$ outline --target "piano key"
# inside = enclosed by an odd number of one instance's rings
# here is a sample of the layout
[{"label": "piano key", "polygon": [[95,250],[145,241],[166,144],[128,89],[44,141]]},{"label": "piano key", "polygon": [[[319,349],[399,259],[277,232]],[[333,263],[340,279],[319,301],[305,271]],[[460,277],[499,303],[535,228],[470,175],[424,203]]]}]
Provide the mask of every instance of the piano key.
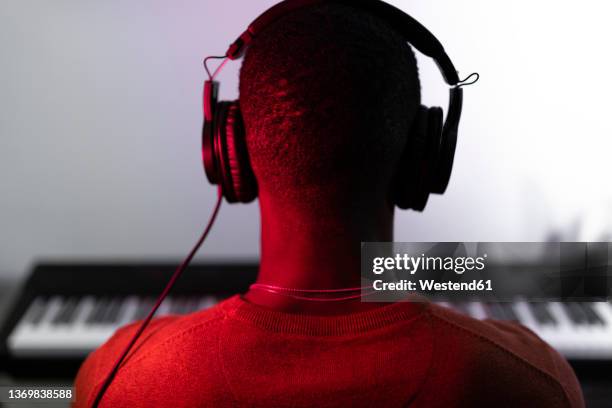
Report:
[{"label": "piano key", "polygon": [[585,314],[589,323],[592,324],[599,325],[603,325],[604,322],[598,314],[592,307],[589,303],[583,302],[579,302],[577,306],[581,307]]},{"label": "piano key", "polygon": [[181,307],[179,311],[179,314],[184,315],[189,314],[191,311],[191,303],[192,299],[188,297],[186,297],[181,300]]},{"label": "piano key", "polygon": [[188,302],[188,299],[184,298],[174,298],[171,306],[169,312],[172,314],[185,314],[187,302]]},{"label": "piano key", "polygon": [[473,317],[480,318],[491,318],[500,320],[513,321],[518,321],[518,318],[510,303],[504,302],[487,302],[483,304],[484,317],[478,317],[472,314]]},{"label": "piano key", "polygon": [[115,298],[109,301],[108,306],[103,315],[100,319],[100,323],[105,324],[113,324],[117,323],[121,309],[122,303],[121,299]]},{"label": "piano key", "polygon": [[480,302],[468,302],[466,306],[466,309],[469,315],[474,318],[475,318],[480,320],[488,318],[487,313],[485,306]]},{"label": "piano key", "polygon": [[84,326],[86,320],[91,313],[91,312],[94,307],[95,303],[95,299],[91,296],[87,296],[82,298],[76,308],[76,315],[73,324],[74,326],[79,327]]},{"label": "piano key", "polygon": [[[134,315],[133,321],[136,321],[145,319],[151,311],[153,307],[157,301],[157,298],[150,297],[146,297],[141,299]],[[154,318],[163,317],[169,314],[173,304],[175,300],[174,297],[168,296],[159,307],[155,313]]]},{"label": "piano key", "polygon": [[502,302],[501,304],[500,302],[500,307],[503,311],[506,317],[506,320],[510,321],[519,322],[519,319],[515,311],[512,303],[506,302]]},{"label": "piano key", "polygon": [[59,311],[63,303],[63,297],[58,296],[51,297],[43,314],[40,321],[40,326],[47,326],[51,325],[53,320]]},{"label": "piano key", "polygon": [[145,318],[148,314],[155,303],[155,299],[147,297],[149,298],[143,298],[139,300],[139,303],[135,313],[133,317],[132,318],[133,321],[141,320]]},{"label": "piano key", "polygon": [[76,313],[76,309],[79,301],[77,298],[71,297],[70,298],[64,299],[64,301],[56,316],[53,318],[52,323],[56,325],[59,324],[67,324],[71,323],[74,318]]},{"label": "piano key", "polygon": [[521,300],[514,303],[514,309],[521,324],[535,331],[539,323],[534,314],[530,303]]},{"label": "piano key", "polygon": [[572,320],[573,323],[580,325],[588,324],[588,320],[586,314],[583,310],[577,303],[573,302],[569,302],[567,303],[563,303],[563,307],[567,313],[568,317]]},{"label": "piano key", "polygon": [[557,322],[552,315],[548,309],[547,303],[543,302],[533,302],[526,304],[529,308],[535,319],[539,325],[553,325],[553,326],[557,324]]},{"label": "piano key", "polygon": [[133,322],[134,321],[133,317],[135,314],[138,307],[139,301],[138,297],[133,295],[122,299],[122,304],[119,312],[118,313],[116,325],[120,327]]},{"label": "piano key", "polygon": [[47,300],[41,297],[37,297],[31,304],[24,316],[23,321],[35,325],[41,321],[44,314],[46,312]]},{"label": "piano key", "polygon": [[485,305],[485,309],[488,313],[487,314],[488,316],[494,318],[492,319],[505,320],[509,320],[504,309],[505,308],[502,308],[501,304],[496,302],[487,302]]},{"label": "piano key", "polygon": [[444,301],[436,301],[438,302],[434,302],[438,305],[443,306],[443,307],[452,309],[452,304],[450,302]]},{"label": "piano key", "polygon": [[612,337],[612,305],[607,302],[592,302],[590,304],[593,309],[597,311],[598,315],[602,320],[605,327],[609,328]]},{"label": "piano key", "polygon": [[468,315],[470,315],[470,313],[469,306],[467,302],[457,301],[451,301],[451,304],[454,309],[461,313]]},{"label": "piano key", "polygon": [[187,305],[187,309],[186,313],[191,313],[195,312],[199,309],[199,305],[200,303],[199,299],[191,297]]},{"label": "piano key", "polygon": [[199,303],[198,310],[205,310],[216,305],[218,302],[219,304],[219,300],[217,297],[210,295],[201,298]]},{"label": "piano key", "polygon": [[198,310],[200,302],[198,298],[191,296],[193,297],[190,297],[188,302],[186,306],[186,313],[189,314],[196,312]]},{"label": "piano key", "polygon": [[96,324],[100,323],[110,302],[108,298],[99,298],[96,302],[91,312],[86,321],[86,323],[91,324]]},{"label": "piano key", "polygon": [[[154,317],[162,317],[171,314],[170,310],[173,304],[176,300],[176,298],[174,297],[168,296],[164,301],[159,307]],[[151,309],[157,300],[157,297],[151,306]],[[150,312],[150,310],[146,312]]]},{"label": "piano key", "polygon": [[94,303],[90,309],[88,316],[86,318],[85,323],[88,325],[92,324],[96,320],[100,310],[101,304],[104,300],[105,299],[94,299]]}]

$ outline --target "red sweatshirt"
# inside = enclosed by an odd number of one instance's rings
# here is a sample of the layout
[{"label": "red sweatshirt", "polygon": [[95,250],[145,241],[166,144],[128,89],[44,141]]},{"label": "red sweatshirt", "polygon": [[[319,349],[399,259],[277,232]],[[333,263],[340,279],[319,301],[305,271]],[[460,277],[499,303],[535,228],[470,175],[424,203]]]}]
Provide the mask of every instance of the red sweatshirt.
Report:
[{"label": "red sweatshirt", "polygon": [[[236,296],[214,308],[182,317],[164,317],[153,322],[121,368],[101,403],[101,407],[452,407],[583,407],[584,403],[576,376],[564,359],[525,327],[497,321],[479,321],[429,303],[396,303],[376,309],[347,315],[325,317],[280,313],[251,304]],[[138,326],[131,325],[121,329],[102,347],[90,355],[81,368],[76,380],[76,407],[89,406],[106,374]]]}]

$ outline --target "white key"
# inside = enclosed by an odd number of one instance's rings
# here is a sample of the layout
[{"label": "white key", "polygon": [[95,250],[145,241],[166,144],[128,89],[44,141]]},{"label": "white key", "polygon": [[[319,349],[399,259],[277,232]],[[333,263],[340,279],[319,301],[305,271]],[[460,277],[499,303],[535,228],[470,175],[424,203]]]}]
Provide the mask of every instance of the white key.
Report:
[{"label": "white key", "polygon": [[[517,315],[521,324],[527,327],[531,330],[535,332],[541,329],[541,328],[532,314],[528,304],[524,301],[518,301],[513,304],[515,312]],[[543,329],[546,326],[542,326]]]},{"label": "white key", "polygon": [[203,296],[201,300],[199,305],[198,310],[204,310],[214,306],[219,302],[215,296],[209,296],[211,295],[207,296]]},{"label": "white key", "polygon": [[467,306],[470,316],[479,320],[482,320],[488,318],[486,311],[483,304],[480,302],[468,302]]},{"label": "white key", "polygon": [[138,309],[139,301],[138,297],[134,296],[129,296],[131,297],[126,298],[119,321],[119,326],[123,326],[132,322],[134,315]]},{"label": "white key", "polygon": [[437,302],[433,302],[443,307],[447,308],[452,309],[452,305],[448,302],[444,301],[441,301]]}]

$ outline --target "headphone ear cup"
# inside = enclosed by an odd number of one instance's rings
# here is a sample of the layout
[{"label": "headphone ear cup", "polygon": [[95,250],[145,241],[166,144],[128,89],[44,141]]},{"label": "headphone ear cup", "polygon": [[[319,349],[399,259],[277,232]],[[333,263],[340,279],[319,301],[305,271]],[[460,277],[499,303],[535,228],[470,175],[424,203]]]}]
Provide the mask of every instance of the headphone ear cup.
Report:
[{"label": "headphone ear cup", "polygon": [[420,176],[420,157],[424,155],[427,132],[427,108],[421,105],[418,110],[412,126],[398,166],[398,170],[396,174],[394,199],[397,206],[402,209],[413,209],[421,205],[415,205],[415,201],[421,203],[423,199],[422,190],[422,179]]},{"label": "headphone ear cup", "polygon": [[412,209],[418,211],[423,211],[427,203],[431,189],[432,172],[438,161],[443,122],[442,108],[428,108],[424,106],[420,106],[410,132],[409,138],[401,158],[395,184],[395,204],[402,209]]},{"label": "headphone ear cup", "polygon": [[257,196],[257,183],[251,166],[246,143],[246,132],[238,101],[220,103],[220,115],[218,124],[219,128],[217,134],[219,139],[217,143],[220,162],[222,185],[225,198],[231,203],[237,202],[246,203],[253,201]]},{"label": "headphone ear cup", "polygon": [[218,96],[219,84],[213,81],[206,81],[204,87],[203,102],[204,120],[202,132],[202,157],[204,169],[208,180],[211,184],[220,184],[220,179],[218,157],[217,158],[215,147],[215,141],[217,133],[218,107]]},{"label": "headphone ear cup", "polygon": [[426,147],[427,173],[427,189],[429,192],[433,192],[433,187],[434,179],[436,175],[435,172],[438,167],[440,160],[440,156],[442,145],[443,123],[443,110],[439,107],[433,107],[427,109],[427,118],[428,122],[427,127],[427,143]]}]

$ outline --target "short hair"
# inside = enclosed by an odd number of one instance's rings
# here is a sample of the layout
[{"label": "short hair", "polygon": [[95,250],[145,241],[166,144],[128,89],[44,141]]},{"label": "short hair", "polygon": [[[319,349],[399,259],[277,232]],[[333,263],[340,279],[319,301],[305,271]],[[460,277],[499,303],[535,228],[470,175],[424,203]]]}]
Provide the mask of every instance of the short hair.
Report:
[{"label": "short hair", "polygon": [[240,104],[245,123],[249,156],[261,193],[282,201],[286,205],[308,209],[321,205],[357,203],[368,198],[379,200],[388,192],[401,154],[409,137],[410,128],[420,103],[420,86],[415,55],[403,37],[381,18],[349,5],[325,4],[296,10],[275,21],[255,38],[247,51],[240,73]]}]

